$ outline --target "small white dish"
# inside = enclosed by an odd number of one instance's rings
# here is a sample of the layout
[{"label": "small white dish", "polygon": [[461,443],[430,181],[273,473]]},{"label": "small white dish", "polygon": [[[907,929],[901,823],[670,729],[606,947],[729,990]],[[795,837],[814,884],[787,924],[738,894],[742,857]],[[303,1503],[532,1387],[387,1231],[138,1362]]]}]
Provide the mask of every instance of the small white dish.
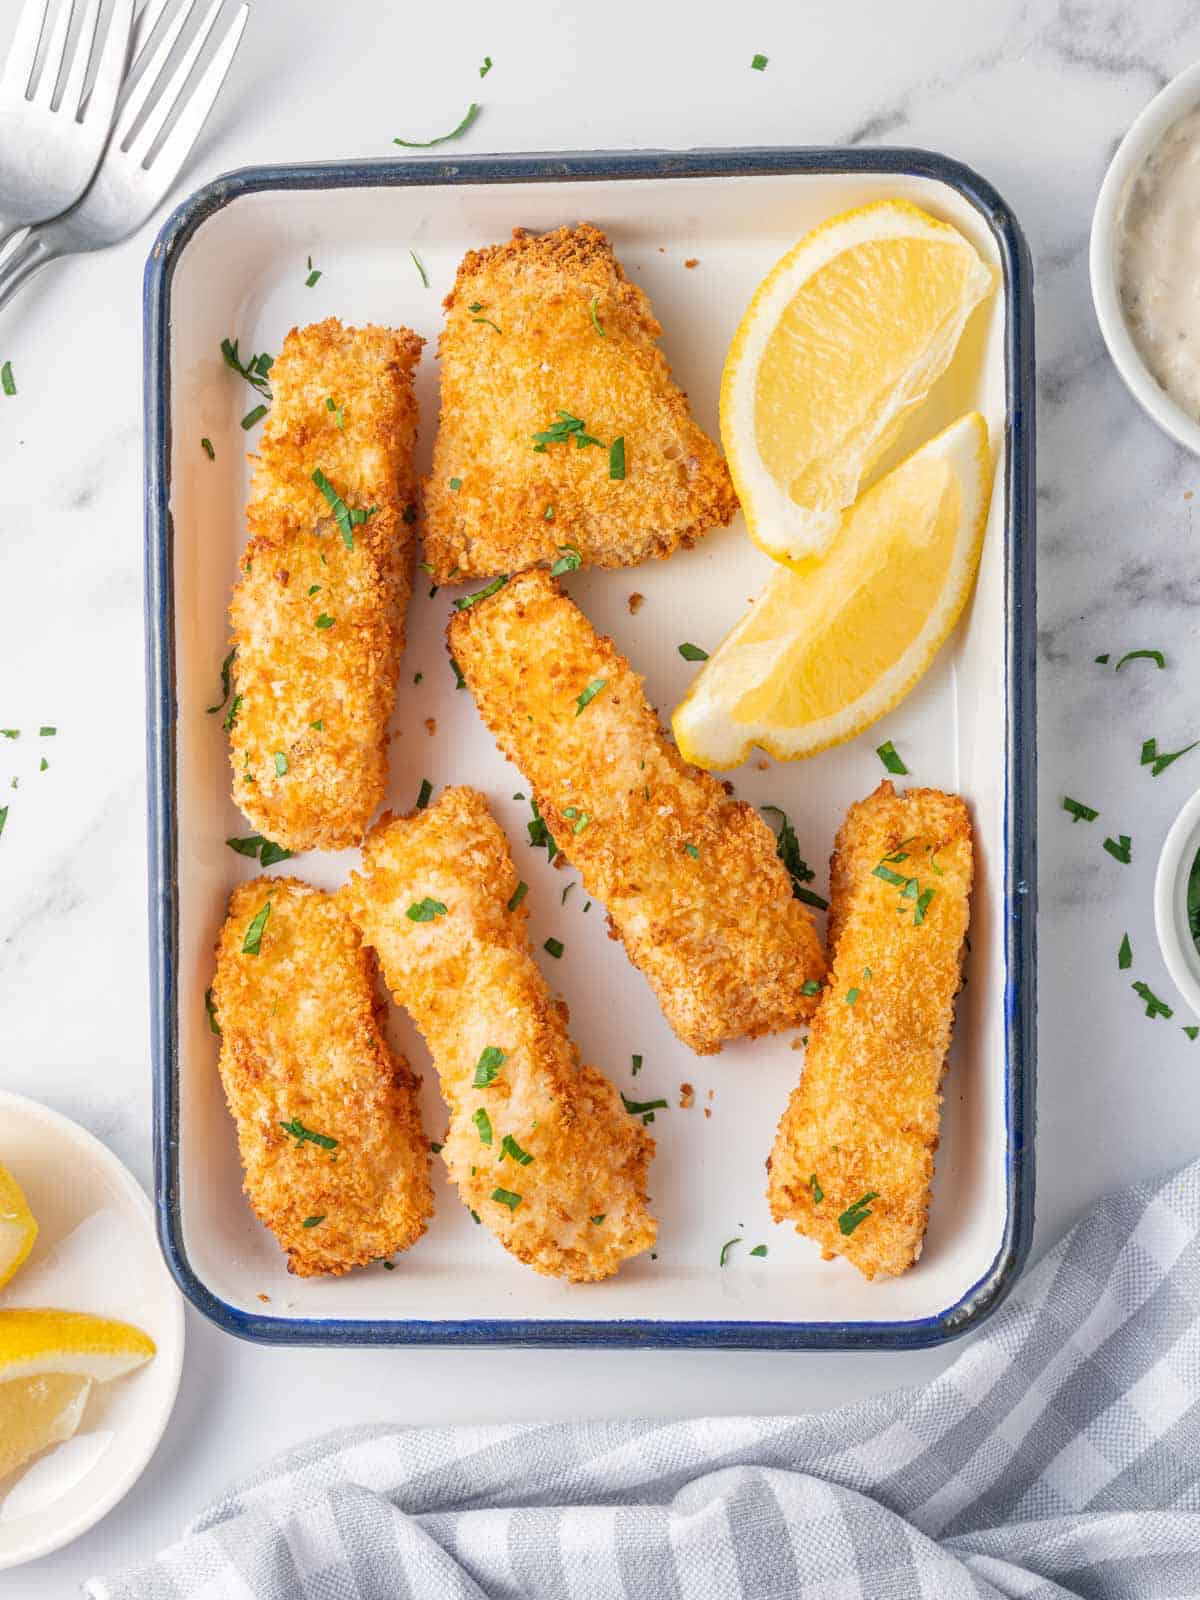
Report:
[{"label": "small white dish", "polygon": [[1160,385],[1147,366],[1132,337],[1121,306],[1117,269],[1118,232],[1128,187],[1169,128],[1185,114],[1200,105],[1200,62],[1196,62],[1172,79],[1138,115],[1118,147],[1102,182],[1094,212],[1090,238],[1089,265],[1092,294],[1097,318],[1109,355],[1133,397],[1148,415],[1167,435],[1196,455],[1200,455],[1200,425]]},{"label": "small white dish", "polygon": [[118,1159],[92,1135],[62,1115],[28,1099],[0,1090],[0,1159],[21,1185],[40,1229],[32,1253],[0,1295],[0,1308],[47,1306],[114,1317],[134,1323],[154,1339],[158,1354],[141,1369],[116,1382],[94,1385],[77,1435],[0,1482],[0,1569],[14,1567],[62,1547],[89,1529],[120,1501],[148,1465],[171,1413],[180,1381],[184,1340],[183,1303],[158,1250],[152,1207],[144,1191]]},{"label": "small white dish", "polygon": [[1188,913],[1188,882],[1192,865],[1200,848],[1200,793],[1199,789],[1183,806],[1167,834],[1160,855],[1155,879],[1154,906],[1156,933],[1161,952],[1172,981],[1193,1013],[1200,1017],[1200,954],[1192,937]]}]

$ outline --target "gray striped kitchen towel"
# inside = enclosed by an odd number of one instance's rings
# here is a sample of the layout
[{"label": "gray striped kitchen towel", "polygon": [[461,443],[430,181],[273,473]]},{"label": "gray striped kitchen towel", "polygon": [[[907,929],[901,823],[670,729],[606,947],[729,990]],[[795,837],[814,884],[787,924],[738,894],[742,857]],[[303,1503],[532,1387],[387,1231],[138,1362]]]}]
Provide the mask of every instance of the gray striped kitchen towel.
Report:
[{"label": "gray striped kitchen towel", "polygon": [[677,1600],[955,1600],[965,1596],[1161,1600],[1200,1596],[1200,1162],[1162,1181],[1124,1191],[1100,1205],[1029,1273],[947,1372],[931,1385],[814,1416],[431,1428],[350,1428],[292,1451],[229,1491],[198,1518],[180,1542],[143,1567],[86,1586],[95,1600]]}]

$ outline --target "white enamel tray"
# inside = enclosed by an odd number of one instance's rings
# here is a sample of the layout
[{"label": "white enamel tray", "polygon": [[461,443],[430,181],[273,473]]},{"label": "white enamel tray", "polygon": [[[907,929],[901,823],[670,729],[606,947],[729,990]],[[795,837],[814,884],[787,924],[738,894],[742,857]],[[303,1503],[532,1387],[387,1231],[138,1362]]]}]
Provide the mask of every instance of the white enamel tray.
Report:
[{"label": "white enamel tray", "polygon": [[[1034,710],[1033,706],[1032,319],[1028,257],[1013,217],[983,180],[943,158],[912,151],[769,151],[477,158],[252,170],[221,179],[186,202],[166,226],[147,267],[147,618],[149,682],[151,905],[160,1238],[181,1287],[208,1316],[245,1337],[316,1342],[515,1342],[838,1347],[925,1344],[957,1332],[995,1305],[1019,1268],[1032,1224]],[[422,783],[470,782],[486,791],[530,888],[531,934],[551,985],[566,997],[580,1050],[632,1097],[670,1101],[656,1116],[651,1191],[661,1230],[657,1249],[602,1285],[572,1286],[532,1275],[473,1223],[436,1164],[437,1213],[426,1236],[396,1264],[329,1281],[289,1278],[280,1249],[249,1212],[204,1006],[216,936],[231,886],[254,869],[223,842],[250,830],[232,804],[222,717],[205,714],[217,695],[254,438],[238,425],[256,397],[220,360],[222,338],[274,354],[291,326],[329,316],[412,326],[429,341],[418,379],[424,468],[436,422],[440,302],[466,249],[506,238],[515,224],[538,230],[587,218],[603,228],[665,327],[663,346],[704,427],[716,434],[719,377],[726,347],[753,289],[781,253],[831,214],[885,196],[905,196],[960,227],[998,268],[1003,286],[971,323],[962,351],[896,454],[973,407],[987,416],[998,468],[977,592],[927,678],[894,713],[853,743],[794,765],[748,763],[729,775],[740,798],[786,809],[823,893],[834,832],[846,808],[885,776],[874,747],[893,739],[917,782],[963,792],[976,820],[978,860],[967,987],[960,1000],[929,1233],[919,1265],[897,1281],[871,1283],[768,1218],[764,1166],[777,1120],[804,1062],[798,1032],[729,1047],[717,1058],[696,1058],[673,1038],[649,990],[579,886],[526,843],[527,783],[499,756],[466,691],[457,691],[442,639],[454,589],[430,597],[419,572],[393,727],[389,805],[410,810]],[[572,574],[570,593],[644,674],[664,721],[696,671],[676,650],[686,640],[713,649],[770,570],[737,520],[688,552],[629,571]],[[394,1040],[424,1076],[423,1107],[431,1140],[446,1121],[426,1051],[404,1015],[394,1014]],[[298,856],[281,869],[333,888],[357,861],[355,852]],[[559,962],[541,952],[548,935],[566,946]],[[409,252],[416,250],[431,280],[426,289]],[[308,256],[323,276],[306,288]]]}]

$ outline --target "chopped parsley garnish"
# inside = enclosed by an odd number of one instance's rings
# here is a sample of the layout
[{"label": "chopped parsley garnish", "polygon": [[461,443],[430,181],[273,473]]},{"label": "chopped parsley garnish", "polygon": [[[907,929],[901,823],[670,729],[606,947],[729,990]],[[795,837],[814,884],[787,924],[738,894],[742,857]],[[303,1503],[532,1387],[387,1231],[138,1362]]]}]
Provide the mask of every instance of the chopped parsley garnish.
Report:
[{"label": "chopped parsley garnish", "polygon": [[481,1226],[481,1220],[477,1212],[472,1208],[468,1208],[469,1213],[476,1224]]},{"label": "chopped parsley garnish", "polygon": [[409,920],[418,923],[424,923],[433,922],[437,916],[447,914],[447,908],[445,904],[427,896],[420,901],[412,904],[407,908],[406,915]]},{"label": "chopped parsley garnish", "polygon": [[1110,659],[1110,654],[1106,652],[1095,657],[1094,660],[1096,664],[1107,664]]},{"label": "chopped parsley garnish", "polygon": [[289,766],[287,755],[281,751],[274,752],[274,764],[277,775],[282,776],[288,772]]},{"label": "chopped parsley garnish", "polygon": [[473,1087],[487,1087],[493,1082],[506,1058],[506,1053],[497,1046],[488,1046],[483,1051],[476,1065],[473,1083]]},{"label": "chopped parsley garnish", "polygon": [[2,836],[7,819],[9,809],[8,806],[0,807],[0,834]]},{"label": "chopped parsley garnish", "polygon": [[259,404],[241,418],[241,426],[244,431],[248,431],[256,425],[267,413],[268,407],[264,404]]},{"label": "chopped parsley garnish", "polygon": [[532,819],[526,826],[531,847],[535,848],[546,847],[548,854],[548,861],[552,862],[558,851],[558,846],[541,815],[536,799],[530,800]]},{"label": "chopped parsley garnish", "polygon": [[808,996],[814,996],[820,992],[822,985],[818,980],[812,979],[808,979],[801,985],[801,994]]},{"label": "chopped parsley garnish", "polygon": [[426,141],[411,141],[397,137],[393,139],[394,144],[408,148],[429,148],[455,139],[466,132],[478,116],[480,108],[478,104],[472,102],[459,124],[448,133]]},{"label": "chopped parsley garnish", "polygon": [[693,662],[708,660],[708,652],[693,643],[685,642],[677,646],[679,655],[686,660]]},{"label": "chopped parsley garnish", "polygon": [[316,719],[309,724],[310,728],[319,731],[324,731],[324,723],[323,719]]},{"label": "chopped parsley garnish", "polygon": [[481,1144],[491,1146],[493,1142],[493,1130],[489,1114],[485,1107],[479,1107],[474,1111],[472,1119],[478,1131]]},{"label": "chopped parsley garnish", "polygon": [[565,818],[572,821],[572,833],[577,836],[586,828],[592,819],[588,811],[581,811],[573,806],[565,808],[563,814]]},{"label": "chopped parsley garnish", "polygon": [[860,996],[861,990],[857,987],[851,987],[848,991],[845,1000],[846,1005],[854,1005]]},{"label": "chopped parsley garnish", "polygon": [[1119,862],[1125,864],[1131,864],[1131,837],[1126,835],[1120,835],[1117,841],[1110,837],[1106,837],[1103,843],[1103,848]]},{"label": "chopped parsley garnish", "polygon": [[255,916],[246,931],[241,953],[256,956],[260,954],[262,937],[271,911],[271,901],[268,899]]},{"label": "chopped parsley garnish", "polygon": [[472,322],[484,324],[490,327],[499,334],[503,331],[491,318],[481,315],[473,315],[471,318]]},{"label": "chopped parsley garnish", "polygon": [[602,1213],[590,1217],[589,1220],[592,1225],[600,1226],[606,1219],[606,1213]]},{"label": "chopped parsley garnish", "polygon": [[1127,931],[1123,936],[1118,953],[1118,970],[1128,970],[1132,964],[1132,953],[1131,944]]},{"label": "chopped parsley garnish", "polygon": [[1156,777],[1175,761],[1197,747],[1200,741],[1194,741],[1176,752],[1164,753],[1158,752],[1155,738],[1150,738],[1143,742],[1140,757],[1140,765],[1151,765],[1151,775]]},{"label": "chopped parsley garnish", "polygon": [[[457,492],[461,490],[462,484],[462,480],[456,476],[449,479],[449,486],[452,492]],[[461,608],[458,602],[456,602],[456,608]]]},{"label": "chopped parsley garnish", "polygon": [[318,584],[311,584],[307,592],[308,597],[312,597],[315,593],[320,592],[322,586]]},{"label": "chopped parsley garnish", "polygon": [[220,349],[226,365],[245,379],[252,387],[265,396],[268,401],[273,398],[268,381],[268,375],[275,361],[267,352],[252,355],[245,364],[240,359],[237,341],[226,338],[221,341]]},{"label": "chopped parsley garnish", "polygon": [[[483,589],[474,593],[455,600],[453,604],[456,611],[468,609],[478,602],[487,599],[504,587],[509,580],[507,574],[502,574],[495,579]],[[453,486],[454,480],[451,480]]]},{"label": "chopped parsley garnish", "polygon": [[335,619],[329,614],[321,612],[315,620],[316,629],[324,631],[332,627]]},{"label": "chopped parsley garnish", "polygon": [[564,951],[564,945],[556,938],[550,937],[545,941],[543,949],[555,959],[560,959]]},{"label": "chopped parsley garnish", "polygon": [[310,287],[314,287],[320,279],[323,272],[319,269],[314,269],[311,254],[307,258],[307,263],[308,275],[305,281],[305,286]]},{"label": "chopped parsley garnish", "polygon": [[514,912],[521,903],[528,891],[528,884],[521,879],[507,904],[507,908],[510,912]]},{"label": "chopped parsley garnish", "polygon": [[326,399],[326,406],[327,410],[334,414],[336,425],[339,431],[344,431],[345,418],[344,406],[337,405],[333,397],[329,395]]},{"label": "chopped parsley garnish", "polygon": [[643,1064],[643,1056],[640,1054],[635,1054],[631,1056],[632,1066],[632,1075],[635,1076],[640,1072]]},{"label": "chopped parsley garnish", "polygon": [[290,858],[293,852],[255,833],[251,836],[227,838],[225,842],[235,852],[253,859],[259,859],[264,867]]},{"label": "chopped parsley garnish", "polygon": [[430,1151],[434,1154],[440,1154],[444,1147],[443,1142],[434,1141],[430,1141]]},{"label": "chopped parsley garnish", "polygon": [[596,678],[589,683],[576,699],[576,716],[580,715],[586,708],[607,685],[607,680],[603,678]]},{"label": "chopped parsley garnish", "polygon": [[210,1032],[220,1037],[221,1031],[217,1021],[217,1016],[212,987],[205,990],[205,1006]]},{"label": "chopped parsley garnish", "polygon": [[923,922],[929,906],[935,893],[935,889],[931,887],[921,891],[918,897],[913,916],[913,926],[920,926]]},{"label": "chopped parsley garnish", "polygon": [[893,743],[889,740],[877,748],[876,752],[888,772],[895,775],[909,775],[910,770],[899,755],[895,748]]},{"label": "chopped parsley garnish", "polygon": [[1185,1034],[1190,1040],[1194,1042],[1200,1034],[1200,1026],[1194,1025],[1183,1025],[1183,1030]]},{"label": "chopped parsley garnish", "polygon": [[288,1121],[279,1124],[289,1136],[296,1139],[298,1148],[306,1142],[310,1142],[323,1149],[330,1150],[337,1148],[338,1140],[306,1128],[298,1117],[294,1116]]},{"label": "chopped parsley garnish", "polygon": [[593,446],[601,447],[601,441],[586,433],[586,425],[582,420],[563,410],[559,409],[557,413],[558,420],[551,424],[548,429],[534,433],[534,451],[544,453],[550,444],[567,444],[573,436],[578,449]]},{"label": "chopped parsley garnish", "polygon": [[483,63],[479,69],[479,75],[482,80],[491,69],[493,65],[491,56],[485,56]]},{"label": "chopped parsley garnish", "polygon": [[1114,670],[1119,672],[1126,663],[1134,660],[1145,659],[1154,661],[1160,671],[1166,668],[1165,656],[1162,651],[1157,649],[1141,649],[1128,652],[1119,659]]},{"label": "chopped parsley garnish", "polygon": [[1093,808],[1068,796],[1063,796],[1062,808],[1071,815],[1075,823],[1081,820],[1094,821],[1100,813]]},{"label": "chopped parsley garnish", "polygon": [[301,1226],[305,1229],[310,1229],[322,1223],[326,1218],[326,1214],[320,1214],[307,1217],[303,1222]]},{"label": "chopped parsley garnish", "polygon": [[598,315],[598,307],[600,298],[599,294],[594,296],[589,304],[589,312],[592,324],[597,334],[601,337],[606,337],[606,331],[600,321]]},{"label": "chopped parsley garnish", "polygon": [[553,504],[547,504],[543,515],[544,521],[553,521],[555,516]]},{"label": "chopped parsley garnish", "polygon": [[329,504],[347,549],[354,550],[353,528],[361,525],[378,512],[376,506],[368,509],[349,508],[321,469],[317,467],[312,474],[312,479]]},{"label": "chopped parsley garnish", "polygon": [[751,66],[752,70],[763,71],[766,69],[768,62],[768,57],[760,53],[756,53],[752,59]]},{"label": "chopped parsley garnish", "polygon": [[694,843],[686,842],[684,848],[686,853],[693,859],[698,860],[700,853],[698,848]]},{"label": "chopped parsley garnish", "polygon": [[777,855],[784,865],[791,879],[793,896],[803,902],[822,910],[828,909],[828,901],[805,886],[814,879],[815,874],[800,854],[797,836],[786,813],[780,807],[770,805],[759,808],[764,812],[772,813],[781,820],[777,837]]},{"label": "chopped parsley garnish", "polygon": [[763,1243],[752,1248],[749,1254],[753,1257],[757,1257],[762,1258],[767,1256],[768,1252],[768,1247]]},{"label": "chopped parsley garnish", "polygon": [[0,735],[10,740],[15,740],[19,738],[20,734],[20,729],[0,729]]},{"label": "chopped parsley garnish", "polygon": [[202,436],[200,443],[208,458],[211,461],[215,460],[215,450],[211,440],[208,436]]},{"label": "chopped parsley garnish", "polygon": [[423,778],[420,787],[416,804],[416,810],[424,810],[427,806],[432,794],[432,784],[427,778]]},{"label": "chopped parsley garnish", "polygon": [[429,288],[430,282],[425,268],[420,258],[414,250],[410,249],[410,256],[419,274],[424,287]]},{"label": "chopped parsley garnish", "polygon": [[456,679],[456,690],[460,690],[466,687],[466,681],[456,660],[451,656],[449,660]]},{"label": "chopped parsley garnish", "polygon": [[497,1186],[492,1192],[491,1199],[496,1202],[507,1206],[512,1213],[521,1205],[522,1197],[518,1194]]},{"label": "chopped parsley garnish", "polygon": [[231,732],[243,699],[243,694],[235,695],[223,720],[223,727],[226,732]]},{"label": "chopped parsley garnish", "polygon": [[[554,562],[550,569],[550,576],[558,577],[568,572],[578,570],[582,564],[582,555],[578,548],[570,544],[557,546],[560,552],[559,559]],[[552,520],[553,507],[547,507],[548,518]]]},{"label": "chopped parsley garnish", "polygon": [[815,1173],[810,1175],[809,1184],[812,1194],[814,1205],[820,1205],[823,1201],[825,1197],[822,1189]]},{"label": "chopped parsley garnish", "polygon": [[737,1236],[726,1241],[721,1248],[719,1259],[719,1266],[724,1267],[727,1263],[729,1252],[733,1246],[743,1241],[741,1236]]},{"label": "chopped parsley garnish", "polygon": [[850,1236],[860,1224],[872,1215],[868,1205],[879,1196],[876,1192],[868,1191],[838,1216],[838,1226],[843,1236]]},{"label": "chopped parsley garnish", "polygon": [[626,473],[625,440],[623,436],[614,440],[610,446],[609,457],[609,480],[614,481],[624,481]]},{"label": "chopped parsley garnish", "polygon": [[526,1166],[532,1163],[533,1157],[521,1147],[511,1134],[504,1136],[501,1147],[502,1157],[506,1155],[522,1166]]},{"label": "chopped parsley garnish", "polygon": [[5,395],[11,397],[18,393],[13,375],[11,361],[6,360],[0,368],[0,385]]},{"label": "chopped parsley garnish", "polygon": [[1147,984],[1141,981],[1135,981],[1130,985],[1133,989],[1146,1004],[1146,1016],[1152,1018],[1159,1016],[1168,1019],[1173,1015],[1173,1009],[1154,994]]},{"label": "chopped parsley garnish", "polygon": [[668,1101],[662,1098],[651,1101],[634,1101],[629,1099],[622,1090],[621,1097],[625,1111],[632,1115],[644,1115],[660,1109],[669,1109]]},{"label": "chopped parsley garnish", "polygon": [[231,649],[221,665],[220,672],[222,695],[220,702],[212,707],[206,708],[206,714],[215,714],[223,708],[228,700],[231,686],[231,668],[236,653],[236,649]]}]

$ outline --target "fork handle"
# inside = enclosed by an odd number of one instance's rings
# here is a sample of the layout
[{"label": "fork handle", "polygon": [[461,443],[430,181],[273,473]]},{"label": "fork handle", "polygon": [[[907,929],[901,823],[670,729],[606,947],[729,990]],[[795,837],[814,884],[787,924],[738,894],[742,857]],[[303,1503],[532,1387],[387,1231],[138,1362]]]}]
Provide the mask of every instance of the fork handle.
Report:
[{"label": "fork handle", "polygon": [[0,221],[0,252],[1,254],[10,241],[25,231],[25,224],[7,224]]},{"label": "fork handle", "polygon": [[0,264],[0,311],[4,308],[22,286],[44,266],[62,252],[50,246],[40,235],[37,228],[32,228],[22,242],[16,246]]}]

